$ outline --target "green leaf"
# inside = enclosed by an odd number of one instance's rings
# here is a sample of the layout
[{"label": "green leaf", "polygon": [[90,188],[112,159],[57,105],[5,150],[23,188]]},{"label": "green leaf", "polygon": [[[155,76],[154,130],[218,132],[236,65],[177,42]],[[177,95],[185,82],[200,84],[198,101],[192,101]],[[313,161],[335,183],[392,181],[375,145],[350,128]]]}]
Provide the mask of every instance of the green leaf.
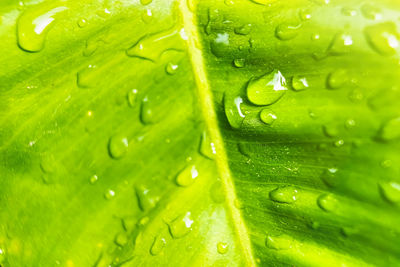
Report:
[{"label": "green leaf", "polygon": [[397,1],[323,0],[227,0],[223,1],[127,0],[69,0],[27,1],[3,0],[0,4],[0,227],[0,266],[379,266],[396,266],[400,264],[400,111],[399,106],[400,6]]}]

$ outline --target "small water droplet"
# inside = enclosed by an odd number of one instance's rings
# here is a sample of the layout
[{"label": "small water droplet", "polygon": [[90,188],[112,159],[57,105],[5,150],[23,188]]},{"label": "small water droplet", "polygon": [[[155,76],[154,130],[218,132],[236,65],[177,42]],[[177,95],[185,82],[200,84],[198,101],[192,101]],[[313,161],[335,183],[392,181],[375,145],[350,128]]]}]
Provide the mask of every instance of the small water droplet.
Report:
[{"label": "small water droplet", "polygon": [[348,96],[350,101],[355,102],[359,102],[363,100],[364,98],[363,92],[359,89],[354,89],[351,91],[350,92]]},{"label": "small water droplet", "polygon": [[321,224],[317,221],[313,221],[311,224],[311,228],[315,230],[318,229],[319,229],[320,225]]},{"label": "small water droplet", "polygon": [[336,34],[331,43],[328,49],[328,52],[333,55],[342,55],[351,52],[352,47],[354,43],[352,35],[346,32],[341,32],[337,34]]},{"label": "small water droplet", "polygon": [[246,116],[242,113],[241,106],[242,102],[243,104],[243,99],[239,96],[232,96],[225,94],[224,103],[225,114],[228,120],[228,121],[232,128],[236,129],[240,128],[242,124],[245,117]]},{"label": "small water droplet", "polygon": [[185,214],[181,215],[174,220],[169,224],[169,230],[172,237],[176,239],[181,238],[185,236],[192,231],[192,225],[194,222],[191,218],[191,212],[186,212]]},{"label": "small water droplet", "polygon": [[252,25],[250,24],[246,24],[244,25],[243,25],[239,27],[234,28],[234,32],[237,34],[242,35],[248,35],[251,31]]},{"label": "small water droplet", "polygon": [[386,22],[366,27],[364,31],[367,40],[374,50],[383,55],[393,55],[399,47],[400,39],[400,35],[397,31],[396,25],[392,22]]},{"label": "small water droplet", "polygon": [[148,211],[154,208],[159,200],[159,197],[155,197],[153,196],[148,188],[142,185],[135,187],[135,190],[138,201],[139,206],[142,211]]},{"label": "small water droplet", "polygon": [[137,98],[138,91],[137,89],[133,89],[129,91],[128,90],[127,97],[128,105],[131,107],[135,107],[136,102]]},{"label": "small water droplet", "polygon": [[122,247],[123,246],[127,244],[128,242],[128,235],[127,237],[126,233],[122,232],[120,233],[118,233],[115,237],[114,241],[117,245]]},{"label": "small water droplet", "polygon": [[364,17],[368,19],[374,20],[378,20],[382,19],[382,15],[381,10],[380,8],[371,4],[365,4],[361,7],[361,11]]},{"label": "small water droplet", "polygon": [[292,248],[292,244],[293,242],[291,238],[287,235],[281,234],[283,235],[273,236],[269,235],[266,239],[265,244],[268,248],[278,250],[283,250]]},{"label": "small water droplet", "polygon": [[261,121],[268,125],[274,124],[273,123],[277,118],[277,117],[273,111],[269,109],[265,108],[267,109],[262,109],[259,116],[260,116]]},{"label": "small water droplet", "polygon": [[167,64],[165,68],[166,73],[170,75],[174,75],[177,71],[179,67],[179,65],[177,64],[175,64],[171,62],[167,63]]},{"label": "small water droplet", "polygon": [[221,185],[221,182],[217,181],[219,182],[215,182],[210,188],[210,195],[212,199],[215,203],[223,203],[225,200],[225,194],[223,189]]},{"label": "small water droplet", "polygon": [[143,11],[142,10],[142,14],[141,17],[143,22],[147,24],[151,22],[153,18],[152,10],[151,9],[147,9]]},{"label": "small water droplet", "polygon": [[140,3],[143,5],[147,5],[153,2],[151,1],[153,0],[140,0]]},{"label": "small water droplet", "polygon": [[280,71],[275,70],[270,73],[257,78],[254,78],[249,81],[247,87],[247,96],[250,102],[256,105],[271,105],[277,101],[283,96],[287,89],[286,84],[286,80]]},{"label": "small water droplet", "polygon": [[77,83],[78,87],[82,88],[86,88],[93,87],[95,86],[99,78],[96,73],[97,66],[95,65],[89,65],[85,68],[80,70],[77,74]]},{"label": "small water droplet", "polygon": [[112,158],[117,159],[124,157],[128,150],[128,140],[126,136],[120,135],[114,135],[116,136],[112,136],[109,140],[108,147],[109,154]]},{"label": "small water droplet", "polygon": [[42,3],[29,8],[21,14],[17,22],[17,34],[18,44],[20,48],[26,51],[31,52],[39,52],[44,48],[46,36],[59,15],[64,11],[65,11],[69,8],[65,6],[60,6],[55,3]]},{"label": "small water droplet", "polygon": [[89,180],[91,184],[95,184],[98,180],[98,176],[95,174],[91,176]]},{"label": "small water droplet", "polygon": [[84,18],[82,18],[78,20],[77,25],[81,28],[82,28],[86,27],[87,23],[87,20]]},{"label": "small water droplet", "polygon": [[233,63],[235,67],[239,68],[243,68],[245,65],[245,59],[241,58],[237,58],[233,60]]},{"label": "small water droplet", "polygon": [[57,164],[55,159],[53,155],[47,153],[42,156],[40,166],[43,172],[49,174],[55,172],[57,168]]},{"label": "small water droplet", "polygon": [[[161,118],[162,114],[157,114],[154,110],[156,104],[151,102],[149,98],[149,96],[145,96],[142,100],[140,118],[143,124],[153,124],[158,122]],[[152,101],[158,102],[160,96],[156,96]]]},{"label": "small water droplet", "polygon": [[291,186],[286,186],[282,187],[279,187],[270,192],[269,195],[271,199],[272,200],[276,202],[283,203],[289,203],[287,204],[293,203],[297,200],[297,196],[298,190],[295,188]]},{"label": "small water droplet", "polygon": [[194,183],[194,182],[197,178],[199,173],[194,164],[190,166],[188,166],[178,173],[177,177],[176,178],[176,182],[179,186],[186,187],[187,187]]},{"label": "small water droplet", "polygon": [[307,89],[309,86],[309,84],[306,78],[306,77],[298,75],[292,77],[292,86],[293,90],[297,91],[301,91]]},{"label": "small water droplet", "polygon": [[155,256],[161,253],[164,248],[165,248],[166,244],[166,239],[160,235],[159,235],[155,237],[150,249],[150,251],[151,255]]},{"label": "small water droplet", "polygon": [[383,124],[383,125],[380,130],[379,135],[380,139],[384,141],[391,141],[400,138],[400,117],[396,117],[396,118],[391,119]]},{"label": "small water droplet", "polygon": [[333,167],[325,170],[324,171],[321,176],[322,181],[327,185],[327,186],[332,187],[336,186],[338,182],[337,177],[337,175],[338,169]]},{"label": "small water droplet", "polygon": [[304,21],[311,19],[312,15],[311,14],[311,10],[309,9],[301,9],[299,12],[300,19]]},{"label": "small water droplet", "polygon": [[223,254],[227,253],[228,249],[228,243],[222,242],[218,242],[217,245],[217,250],[219,254]]},{"label": "small water droplet", "polygon": [[337,199],[331,194],[323,194],[318,197],[317,202],[318,206],[323,210],[329,212],[331,212],[337,209],[338,203]]},{"label": "small water droplet", "polygon": [[202,136],[201,134],[200,149],[200,153],[207,158],[212,159],[216,158],[215,157],[216,152],[214,143],[211,141],[206,131],[203,131]]},{"label": "small water droplet", "polygon": [[115,191],[111,190],[112,189],[107,189],[105,193],[104,194],[105,199],[109,200],[115,197]]},{"label": "small water droplet", "polygon": [[389,202],[394,203],[399,203],[400,201],[400,183],[392,181],[388,182],[383,182],[379,183],[380,192],[381,192],[383,198]]},{"label": "small water droplet", "polygon": [[225,5],[230,6],[232,6],[236,3],[232,0],[224,0]]},{"label": "small water droplet", "polygon": [[314,41],[316,41],[320,39],[320,34],[318,33],[313,33],[311,36],[311,40]]},{"label": "small water droplet", "polygon": [[356,125],[356,121],[354,119],[350,118],[345,121],[345,125],[346,129],[350,129],[349,130],[355,127]]},{"label": "small water droplet", "polygon": [[337,147],[342,147],[344,144],[344,140],[342,139],[338,139],[340,140],[336,140],[334,143],[334,146]]},{"label": "small water droplet", "polygon": [[347,71],[343,69],[339,69],[330,73],[327,78],[327,87],[330,89],[337,89],[343,87],[350,79]]},{"label": "small water droplet", "polygon": [[341,11],[343,15],[348,16],[356,16],[357,14],[357,10],[353,8],[349,7],[343,7]]},{"label": "small water droplet", "polygon": [[299,29],[301,28],[301,24],[294,24],[284,23],[277,26],[275,31],[275,35],[278,39],[283,40],[289,40],[295,38],[299,33]]},{"label": "small water droplet", "polygon": [[328,137],[335,137],[339,135],[339,131],[336,125],[334,124],[327,124],[323,126],[323,130],[324,134]]}]

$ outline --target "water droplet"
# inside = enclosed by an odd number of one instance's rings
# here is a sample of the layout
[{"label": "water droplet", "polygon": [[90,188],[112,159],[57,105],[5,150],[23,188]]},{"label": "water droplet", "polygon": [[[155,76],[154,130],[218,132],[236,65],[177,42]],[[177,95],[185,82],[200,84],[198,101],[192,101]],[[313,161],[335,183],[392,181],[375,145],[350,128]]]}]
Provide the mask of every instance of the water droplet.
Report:
[{"label": "water droplet", "polygon": [[128,140],[126,136],[120,135],[114,135],[116,136],[112,136],[109,140],[108,147],[109,154],[112,158],[117,159],[124,157],[128,150]]},{"label": "water droplet", "polygon": [[185,168],[180,172],[178,174],[176,178],[176,183],[180,186],[185,187],[189,186],[194,183],[195,179],[197,179],[198,175],[198,171],[195,166],[196,165],[190,165],[192,166],[188,166]]},{"label": "water droplet", "polygon": [[40,166],[43,172],[49,174],[55,172],[57,168],[57,164],[55,159],[53,155],[51,154],[44,154],[41,159],[41,161]]},{"label": "water droplet", "polygon": [[320,5],[325,5],[329,4],[331,0],[310,0],[310,1]]},{"label": "water droplet", "polygon": [[153,15],[151,9],[147,9],[143,11],[141,17],[143,22],[147,24],[151,22],[153,18]]},{"label": "water droplet", "polygon": [[150,249],[150,251],[151,255],[155,256],[161,253],[164,248],[166,245],[166,239],[163,237],[159,235],[155,237]]},{"label": "water droplet", "polygon": [[136,103],[138,91],[137,89],[133,89],[129,91],[128,90],[127,97],[128,104],[130,107],[134,107]]},{"label": "water droplet", "polygon": [[[149,98],[149,96],[145,96],[142,101],[140,118],[143,124],[153,124],[158,122],[161,118],[162,114],[158,114],[154,112],[154,108],[156,108],[156,104],[151,102]],[[152,101],[157,102],[161,96],[157,95]]]},{"label": "water droplet", "polygon": [[349,33],[343,32],[339,32],[341,33],[336,34],[331,43],[328,49],[328,52],[333,55],[342,55],[351,52],[351,51],[353,44],[353,38]]},{"label": "water droplet", "polygon": [[159,197],[155,197],[153,196],[148,188],[142,185],[138,186],[136,186],[135,190],[138,201],[139,206],[142,211],[148,211],[154,208],[159,200]]},{"label": "water droplet", "polygon": [[257,78],[254,78],[249,81],[247,87],[247,96],[250,102],[256,105],[271,105],[277,101],[283,96],[287,89],[286,84],[286,80],[280,71],[276,70],[270,73]]},{"label": "water droplet", "polygon": [[77,24],[80,28],[84,28],[87,24],[87,20],[84,18],[82,18],[78,20]]},{"label": "water droplet", "polygon": [[166,73],[170,75],[174,75],[177,71],[179,66],[178,64],[175,64],[171,62],[167,63],[167,64],[165,68]]},{"label": "water droplet", "polygon": [[400,37],[399,33],[397,32],[396,25],[392,22],[386,22],[366,27],[364,31],[367,40],[374,50],[383,55],[391,55],[395,53],[397,48],[399,47]]},{"label": "water droplet", "polygon": [[259,116],[260,116],[261,121],[268,125],[274,124],[273,123],[277,118],[277,117],[273,111],[269,109],[262,109]]},{"label": "water droplet", "polygon": [[188,212],[178,217],[169,224],[169,229],[172,237],[176,239],[181,238],[185,236],[189,233],[190,233],[192,229],[192,225],[194,222],[191,218],[191,212]]},{"label": "water droplet", "polygon": [[224,0],[225,5],[230,6],[232,6],[236,3],[232,0]]},{"label": "water droplet", "polygon": [[20,48],[26,51],[31,52],[37,52],[41,51],[44,47],[46,37],[54,22],[60,14],[69,8],[65,6],[59,6],[55,3],[56,4],[42,3],[44,4],[39,4],[27,9],[27,10],[22,13],[17,22],[17,34],[18,44]]},{"label": "water droplet", "polygon": [[330,89],[337,89],[344,86],[350,79],[346,70],[342,69],[338,69],[330,73],[327,78],[327,87]]},{"label": "water droplet", "polygon": [[210,159],[214,159],[215,157],[216,152],[214,143],[211,141],[206,131],[203,131],[202,136],[201,134],[200,149],[200,153],[204,156]]},{"label": "water droplet", "polygon": [[351,129],[355,127],[356,125],[356,121],[354,119],[350,118],[345,121],[345,125],[346,129]]},{"label": "water droplet", "polygon": [[349,7],[343,7],[341,11],[343,15],[348,16],[356,16],[357,14],[357,10],[353,8]]},{"label": "water droplet", "polygon": [[122,225],[125,231],[127,232],[131,232],[135,229],[136,225],[136,218],[134,217],[127,217],[122,219]]},{"label": "water droplet", "polygon": [[292,88],[296,91],[301,91],[307,89],[309,86],[309,84],[306,78],[307,77],[297,75],[292,77]]},{"label": "water droplet", "polygon": [[307,20],[311,19],[312,15],[311,14],[311,10],[307,9],[303,9],[299,11],[299,13],[300,19],[304,21]]},{"label": "water droplet", "polygon": [[89,180],[91,184],[95,184],[98,180],[98,176],[95,174],[92,176],[91,176]]},{"label": "water droplet", "polygon": [[217,250],[219,254],[223,254],[227,253],[228,249],[228,243],[222,242],[218,242],[217,245]]},{"label": "water droplet", "polygon": [[336,147],[340,147],[344,145],[344,140],[342,139],[338,139],[340,140],[336,140],[334,143],[335,148]]},{"label": "water droplet", "polygon": [[278,39],[283,40],[289,40],[295,38],[298,34],[301,27],[301,24],[292,24],[284,23],[277,26],[275,31],[275,35]]},{"label": "water droplet", "polygon": [[316,41],[320,39],[320,34],[318,33],[313,33],[311,36],[311,40],[314,41]]},{"label": "water droplet", "polygon": [[112,189],[107,189],[105,193],[104,194],[105,199],[109,200],[115,197],[115,191],[111,190]]},{"label": "water droplet", "polygon": [[225,200],[225,194],[223,189],[221,185],[221,182],[217,181],[219,182],[215,182],[210,188],[210,195],[212,199],[215,203],[223,203]]},{"label": "water droplet", "polygon": [[235,67],[239,68],[243,68],[245,65],[245,59],[241,58],[237,58],[233,60],[233,63]]},{"label": "water droplet", "polygon": [[321,176],[321,179],[327,186],[332,187],[337,186],[338,181],[337,179],[337,175],[338,169],[333,167],[325,170],[324,171]]},{"label": "water droplet", "polygon": [[224,103],[225,114],[228,120],[228,121],[232,128],[236,129],[240,128],[245,117],[246,116],[242,113],[241,106],[242,102],[243,104],[243,99],[239,96],[232,96],[225,94]]},{"label": "water droplet", "polygon": [[382,15],[381,10],[380,8],[370,4],[365,4],[361,7],[361,11],[364,17],[368,19],[374,20],[378,20],[382,19]]},{"label": "water droplet", "polygon": [[385,200],[386,200],[392,203],[399,203],[400,201],[400,183],[392,181],[390,182],[383,182],[379,183],[379,186],[381,193]]},{"label": "water droplet", "polygon": [[321,224],[317,221],[313,221],[311,224],[311,228],[315,230],[318,229],[319,229],[320,225]]},{"label": "water droplet", "polygon": [[170,48],[171,44],[175,44],[174,49],[179,51],[183,49],[183,44],[181,35],[179,30],[175,27],[171,28],[171,29],[158,33],[147,35],[138,40],[139,41],[126,50],[126,54],[131,57],[136,57],[153,61],[157,61],[165,50]]},{"label": "water droplet", "polygon": [[386,141],[391,141],[399,138],[400,136],[400,117],[396,117],[396,118],[391,119],[385,123],[383,125],[381,129],[380,130],[379,136],[381,140]]},{"label": "water droplet", "polygon": [[269,235],[266,239],[265,244],[268,248],[278,250],[283,250],[292,248],[292,244],[293,242],[290,236],[284,235],[273,236]]},{"label": "water droplet", "polygon": [[270,192],[269,195],[271,199],[272,200],[276,202],[285,203],[292,203],[296,201],[297,200],[297,196],[298,190],[295,188],[291,186],[285,186],[283,187],[279,187]]},{"label": "water droplet", "polygon": [[355,102],[359,102],[363,100],[364,98],[363,92],[359,89],[354,89],[351,91],[350,92],[348,96],[350,101]]},{"label": "water droplet", "polygon": [[114,241],[117,245],[122,247],[123,246],[127,244],[128,242],[128,235],[127,237],[126,233],[122,232],[120,233],[118,233],[115,237]]},{"label": "water droplet", "polygon": [[147,5],[151,3],[153,1],[151,0],[140,0],[140,3],[143,5]]},{"label": "water droplet", "polygon": [[244,25],[243,25],[239,27],[234,28],[234,32],[237,34],[242,35],[248,35],[251,31],[252,25],[250,24],[246,24]]},{"label": "water droplet", "polygon": [[324,134],[328,137],[334,137],[338,136],[339,132],[338,127],[337,129],[336,125],[332,124],[327,124],[323,126],[323,130]]},{"label": "water droplet", "polygon": [[337,209],[338,203],[337,199],[331,194],[322,194],[322,195],[318,197],[317,202],[318,206],[323,210],[329,212],[331,212]]},{"label": "water droplet", "polygon": [[87,67],[81,70],[77,73],[77,83],[78,87],[82,88],[86,88],[93,87],[96,85],[99,78],[97,75],[96,71],[97,67],[96,65],[88,65]]}]

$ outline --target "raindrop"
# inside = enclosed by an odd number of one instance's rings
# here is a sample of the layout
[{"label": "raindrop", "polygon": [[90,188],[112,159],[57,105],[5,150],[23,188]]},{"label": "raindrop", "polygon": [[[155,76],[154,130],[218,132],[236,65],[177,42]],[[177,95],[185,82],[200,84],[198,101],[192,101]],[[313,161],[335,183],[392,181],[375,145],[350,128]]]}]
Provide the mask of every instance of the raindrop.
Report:
[{"label": "raindrop", "polygon": [[137,89],[133,89],[129,91],[128,90],[127,97],[128,104],[130,107],[134,107],[136,103],[138,91]]},{"label": "raindrop", "polygon": [[155,237],[150,249],[150,251],[151,255],[155,256],[161,253],[164,248],[165,248],[166,244],[166,239],[163,237],[159,235]]},{"label": "raindrop", "polygon": [[128,242],[128,235],[127,237],[126,233],[122,232],[120,233],[119,233],[115,236],[114,241],[117,245],[122,247],[123,246],[127,244]]},{"label": "raindrop", "polygon": [[77,83],[78,87],[83,88],[85,88],[94,87],[97,82],[99,78],[96,74],[96,70],[97,66],[95,65],[88,65],[87,67],[81,70],[77,73]]},{"label": "raindrop", "polygon": [[174,75],[177,71],[179,66],[178,64],[175,64],[171,62],[167,63],[167,64],[165,68],[166,73],[170,75]]},{"label": "raindrop", "polygon": [[270,192],[269,195],[271,199],[272,200],[276,202],[283,203],[289,203],[287,204],[293,203],[297,200],[297,196],[298,190],[295,188],[291,186],[286,186],[282,187],[279,187]]},{"label": "raindrop", "polygon": [[282,235],[274,236],[269,235],[266,239],[265,244],[268,248],[278,250],[283,250],[292,248],[292,245],[293,241],[290,237],[286,235]]},{"label": "raindrop", "polygon": [[128,150],[128,140],[126,136],[120,135],[114,135],[116,136],[112,136],[109,140],[108,147],[109,155],[114,159],[119,159],[123,157],[124,157]]},{"label": "raindrop", "polygon": [[240,128],[242,124],[245,117],[246,116],[242,113],[241,106],[244,100],[239,96],[232,96],[225,94],[224,103],[225,114],[228,120],[228,121],[232,128],[236,129]]},{"label": "raindrop", "polygon": [[241,58],[237,58],[233,60],[233,63],[235,67],[239,68],[243,68],[245,65],[245,59]]},{"label": "raindrop", "polygon": [[383,124],[382,128],[380,130],[379,136],[381,140],[386,141],[391,141],[399,138],[400,136],[400,117],[396,117],[396,118],[391,119]]},{"label": "raindrop", "polygon": [[343,15],[348,16],[356,16],[357,14],[357,10],[353,8],[349,7],[343,7],[341,11]]},{"label": "raindrop", "polygon": [[327,186],[332,187],[337,186],[338,181],[337,179],[337,175],[338,169],[333,167],[325,170],[324,171],[321,176],[321,179]]},{"label": "raindrop", "polygon": [[77,23],[80,28],[82,28],[86,27],[87,23],[87,20],[84,18],[80,18],[82,19],[79,19]]},{"label": "raindrop", "polygon": [[271,105],[277,101],[283,96],[287,89],[286,84],[286,80],[280,71],[275,70],[270,73],[257,78],[253,78],[248,82],[247,89],[247,96],[250,102],[256,105]]},{"label": "raindrop", "polygon": [[337,127],[335,126],[337,125],[331,124],[327,124],[323,126],[323,130],[324,134],[328,137],[335,137],[339,135],[339,131]]},{"label": "raindrop", "polygon": [[91,176],[89,180],[89,181],[91,184],[95,184],[98,180],[98,176],[95,174]]},{"label": "raindrop", "polygon": [[337,209],[338,203],[337,199],[331,194],[323,194],[318,197],[317,202],[318,206],[323,210],[329,212],[331,212]]},{"label": "raindrop", "polygon": [[278,39],[283,40],[289,40],[295,38],[298,34],[301,27],[301,24],[292,24],[284,23],[277,26],[275,31],[275,35]]},{"label": "raindrop", "polygon": [[141,17],[143,22],[147,24],[151,22],[153,18],[153,15],[151,9],[147,9],[143,11]]},{"label": "raindrop", "polygon": [[217,250],[219,254],[223,254],[227,253],[228,249],[228,243],[222,242],[218,242],[217,245]]},{"label": "raindrop", "polygon": [[234,28],[234,32],[237,34],[242,35],[248,35],[251,31],[252,25],[250,24],[246,24],[244,25],[243,25],[239,27]]},{"label": "raindrop", "polygon": [[273,111],[269,109],[265,108],[267,109],[262,109],[259,115],[262,122],[268,125],[274,124],[273,123],[277,118],[277,117]]},{"label": "raindrop", "polygon": [[197,178],[199,173],[194,164],[190,166],[188,166],[178,173],[177,177],[176,178],[176,182],[179,186],[186,187],[187,187],[194,183],[194,182]]},{"label": "raindrop", "polygon": [[201,154],[207,158],[212,159],[216,158],[215,157],[216,152],[214,143],[211,141],[206,131],[203,131],[203,132],[201,136],[200,147],[200,154]]},{"label": "raindrop", "polygon": [[305,21],[311,19],[312,15],[311,14],[311,10],[307,9],[303,9],[299,11],[299,15],[301,20]]},{"label": "raindrop", "polygon": [[172,237],[176,239],[181,238],[185,236],[192,231],[192,225],[194,222],[191,218],[191,212],[186,212],[186,213],[178,217],[169,224],[169,230]]},{"label": "raindrop", "polygon": [[105,193],[104,194],[105,199],[109,200],[115,197],[115,191],[111,190],[112,189],[107,189]]},{"label": "raindrop", "polygon": [[298,75],[292,77],[292,86],[293,90],[297,91],[301,91],[307,89],[309,86],[309,84],[306,78],[306,77]]},{"label": "raindrop", "polygon": [[380,191],[384,199],[392,203],[399,203],[400,201],[400,183],[392,181],[388,182],[383,182],[379,183],[379,185]]},{"label": "raindrop", "polygon": [[65,6],[58,6],[54,4],[45,3],[43,4],[36,5],[28,9],[22,13],[17,22],[17,34],[18,44],[20,48],[26,51],[31,52],[39,52],[44,48],[46,36],[59,15],[64,11],[65,11],[69,8]]},{"label": "raindrop", "polygon": [[378,20],[382,19],[382,16],[381,9],[373,5],[369,4],[365,4],[361,7],[361,11],[364,17],[368,19],[374,20]]},{"label": "raindrop", "polygon": [[140,0],[140,3],[143,5],[147,5],[151,3],[153,1],[151,0]]},{"label": "raindrop", "polygon": [[328,52],[333,55],[342,55],[351,52],[351,49],[353,45],[353,38],[349,33],[343,32],[339,32],[341,33],[336,34],[331,43],[328,49]]},{"label": "raindrop", "polygon": [[397,32],[396,25],[392,22],[386,22],[366,27],[364,31],[367,40],[373,49],[379,53],[383,55],[393,55],[398,47],[399,47],[400,37],[399,33]]},{"label": "raindrop", "polygon": [[154,208],[159,200],[159,197],[153,197],[149,189],[142,185],[139,186],[136,186],[135,190],[138,201],[139,206],[142,211],[148,211]]}]

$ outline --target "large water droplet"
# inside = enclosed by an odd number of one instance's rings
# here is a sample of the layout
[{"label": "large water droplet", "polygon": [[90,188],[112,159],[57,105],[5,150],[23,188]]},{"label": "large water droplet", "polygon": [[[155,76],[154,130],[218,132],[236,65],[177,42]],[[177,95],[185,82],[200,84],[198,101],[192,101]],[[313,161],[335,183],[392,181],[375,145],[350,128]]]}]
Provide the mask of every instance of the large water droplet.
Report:
[{"label": "large water droplet", "polygon": [[192,229],[192,225],[194,222],[191,218],[191,212],[186,212],[186,213],[178,217],[169,224],[169,229],[172,237],[176,239],[181,238],[190,233]]},{"label": "large water droplet", "polygon": [[293,90],[297,91],[301,91],[307,89],[309,86],[309,84],[306,78],[306,77],[298,75],[294,76],[293,75],[292,82],[292,86]]},{"label": "large water droplet", "polygon": [[215,157],[216,152],[214,143],[211,141],[206,131],[203,131],[201,138],[200,147],[200,153],[204,156],[210,159],[214,159]]},{"label": "large water droplet", "polygon": [[199,173],[194,164],[190,166],[188,166],[181,171],[182,172],[179,172],[176,178],[176,183],[180,186],[185,187],[189,186],[194,183],[195,179],[197,179]]},{"label": "large water droplet", "polygon": [[385,141],[389,141],[397,139],[400,137],[400,117],[397,117],[390,120],[383,124],[379,134],[380,139],[384,140]]},{"label": "large water droplet", "polygon": [[218,242],[217,245],[217,250],[219,254],[223,254],[227,253],[228,249],[228,243],[222,242]]},{"label": "large water droplet", "polygon": [[330,212],[331,212],[337,209],[338,204],[338,200],[331,194],[322,194],[322,195],[318,197],[317,202],[318,206],[325,211]]},{"label": "large water droplet", "polygon": [[151,0],[140,0],[140,3],[143,5],[147,5],[151,3],[153,1]]},{"label": "large water droplet", "polygon": [[289,40],[295,38],[298,34],[301,27],[301,24],[296,24],[284,23],[277,26],[275,32],[276,37],[280,39],[281,40]]},{"label": "large water droplet", "polygon": [[283,187],[279,187],[269,193],[270,199],[276,202],[285,203],[292,203],[296,201],[297,200],[297,196],[298,190],[295,188],[291,186],[287,186]]},{"label": "large water droplet", "polygon": [[347,71],[343,69],[339,69],[330,73],[327,78],[327,87],[330,89],[337,89],[344,86],[350,79]]},{"label": "large water droplet", "polygon": [[60,5],[62,2],[54,3],[47,3],[36,5],[28,9],[22,13],[18,20],[17,25],[17,34],[18,44],[20,47],[22,49],[29,52],[37,52],[41,51],[44,47],[46,37],[51,27],[58,16],[64,11],[68,9],[68,7]]},{"label": "large water droplet", "polygon": [[143,22],[147,24],[151,22],[153,18],[153,15],[151,9],[147,9],[143,11],[141,17]]},{"label": "large water droplet", "polygon": [[159,235],[155,237],[150,249],[150,251],[151,255],[155,256],[161,253],[164,248],[165,248],[166,244],[166,239],[160,235]]},{"label": "large water droplet", "polygon": [[390,182],[383,182],[379,183],[379,186],[381,193],[385,200],[386,200],[392,203],[399,203],[400,201],[400,183],[392,181]]},{"label": "large water droplet", "polygon": [[379,7],[366,3],[368,4],[364,4],[361,8],[361,11],[364,17],[368,19],[377,20],[378,20],[382,19],[382,15],[381,10]]},{"label": "large water droplet", "polygon": [[126,136],[120,135],[114,135],[116,136],[112,136],[109,140],[108,147],[109,154],[112,158],[116,159],[120,159],[121,158],[127,153],[128,149],[128,140]]},{"label": "large water droplet", "polygon": [[142,211],[148,211],[154,208],[159,200],[159,197],[155,196],[153,196],[148,188],[142,185],[138,186],[137,185],[135,189],[138,202],[139,206]]},{"label": "large water droplet", "polygon": [[260,116],[261,121],[266,124],[269,125],[273,124],[273,123],[277,118],[277,117],[273,111],[269,109],[265,108],[267,109],[262,109],[259,116]]},{"label": "large water droplet", "polygon": [[366,27],[364,31],[367,40],[374,50],[383,55],[390,55],[394,54],[399,47],[400,40],[400,36],[397,30],[396,25],[392,22],[386,22]]},{"label": "large water droplet", "polygon": [[283,235],[273,236],[269,235],[266,239],[265,244],[268,248],[277,250],[281,250],[288,249],[292,248],[292,243],[293,243],[292,239],[288,236],[287,235]]},{"label": "large water droplet", "polygon": [[254,78],[249,81],[247,87],[247,96],[250,102],[256,105],[271,105],[277,101],[283,96],[287,89],[286,84],[286,80],[280,71],[275,70],[270,73],[257,78]]},{"label": "large water droplet", "polygon": [[153,61],[157,61],[163,52],[167,49],[173,48],[176,50],[183,50],[183,44],[181,34],[179,30],[175,27],[170,29],[162,32],[144,36],[136,43],[132,46],[126,50],[126,54],[131,57],[136,57],[146,59]]},{"label": "large water droplet", "polygon": [[[154,112],[155,104],[150,102],[149,96],[147,96],[143,98],[141,108],[141,112],[140,116],[142,123],[147,124],[152,124],[158,122],[160,119],[160,114],[157,114]],[[158,97],[152,101],[157,101],[159,96]]]}]

